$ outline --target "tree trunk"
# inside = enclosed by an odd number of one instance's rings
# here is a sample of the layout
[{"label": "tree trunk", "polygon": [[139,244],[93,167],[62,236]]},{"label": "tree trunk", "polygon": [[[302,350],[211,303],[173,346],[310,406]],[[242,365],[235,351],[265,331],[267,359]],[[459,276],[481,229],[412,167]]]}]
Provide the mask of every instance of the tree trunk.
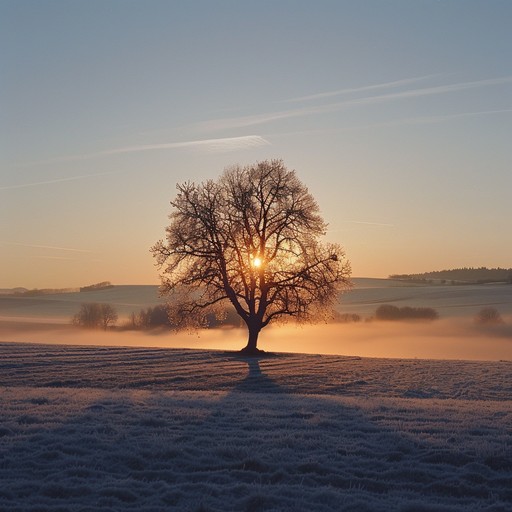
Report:
[{"label": "tree trunk", "polygon": [[252,354],[257,354],[263,352],[257,348],[257,342],[259,333],[261,329],[260,325],[256,323],[248,323],[248,341],[246,346],[241,351],[242,353],[251,355]]}]

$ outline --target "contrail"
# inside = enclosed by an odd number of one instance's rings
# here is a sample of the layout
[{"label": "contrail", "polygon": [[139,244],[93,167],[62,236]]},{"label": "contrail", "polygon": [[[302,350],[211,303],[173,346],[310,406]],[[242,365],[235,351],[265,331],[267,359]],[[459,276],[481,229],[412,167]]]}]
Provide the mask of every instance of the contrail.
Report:
[{"label": "contrail", "polygon": [[70,177],[42,181],[13,185],[4,186],[0,186],[0,190],[10,190],[45,185],[77,180],[84,179],[92,177],[103,176],[116,173],[114,172],[106,172],[102,173],[95,173]]},{"label": "contrail", "polygon": [[365,86],[362,86],[354,88],[348,88],[314,94],[285,100],[287,102],[298,102],[307,101],[348,94],[380,89],[393,88],[400,87],[439,76],[434,74],[432,75],[426,75],[418,77],[387,82]]},{"label": "contrail", "polygon": [[[204,151],[216,153],[237,151],[250,149],[271,144],[267,139],[257,135],[250,135],[246,136],[206,139],[180,142],[175,142],[128,146],[119,148],[114,148],[91,153],[58,157],[46,160],[24,163],[16,167],[31,167],[39,165],[67,162],[86,160],[108,156],[162,150],[189,148],[197,148]],[[100,175],[102,174],[92,174],[90,175],[75,177],[24,185],[17,185],[5,187],[0,187],[0,190],[42,184],[53,183],[86,177]]]},{"label": "contrail", "polygon": [[251,135],[236,137],[210,139],[180,142],[132,146],[104,151],[96,153],[90,156],[104,156],[127,153],[139,152],[155,150],[199,147],[214,152],[225,152],[246,149],[271,144],[261,136]]},{"label": "contrail", "polygon": [[394,224],[388,223],[374,222],[360,221],[356,221],[352,220],[350,221],[346,221],[344,222],[356,224],[371,225],[378,226],[391,227],[395,227]]},{"label": "contrail", "polygon": [[351,99],[323,105],[312,106],[266,113],[235,117],[218,119],[200,122],[196,126],[200,129],[208,131],[241,128],[263,124],[278,120],[317,114],[335,112],[347,108],[384,103],[404,99],[438,95],[503,84],[512,82],[512,76],[505,77],[428,87],[412,89],[384,94]]},{"label": "contrail", "polygon": [[15,242],[4,242],[4,244],[24,247],[31,248],[37,248],[49,250],[63,251],[83,253],[94,253],[90,250],[79,249],[66,247],[54,246],[34,244],[30,244]]}]

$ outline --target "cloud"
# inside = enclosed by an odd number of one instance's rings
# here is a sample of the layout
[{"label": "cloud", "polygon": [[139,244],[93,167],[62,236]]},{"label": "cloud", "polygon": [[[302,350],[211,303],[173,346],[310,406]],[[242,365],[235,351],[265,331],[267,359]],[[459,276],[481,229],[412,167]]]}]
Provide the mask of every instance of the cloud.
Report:
[{"label": "cloud", "polygon": [[347,88],[334,91],[330,91],[294,98],[285,101],[288,102],[300,102],[320,99],[342,95],[367,91],[372,90],[390,88],[399,87],[407,85],[428,79],[439,75],[426,75],[424,76],[376,84],[354,88]]},{"label": "cloud", "polygon": [[[124,154],[162,150],[179,149],[191,149],[196,148],[202,151],[216,153],[237,151],[250,149],[270,144],[271,143],[259,135],[250,135],[246,136],[206,139],[190,141],[140,145],[135,145],[118,148],[114,148],[91,153],[58,157],[50,159],[27,163],[18,165],[17,167],[31,167],[40,165],[79,161]],[[73,180],[102,175],[111,173],[99,173],[33,183],[0,187],[0,190],[12,189]]]},{"label": "cloud", "polygon": [[[404,99],[438,95],[491,86],[512,83],[512,76],[505,77],[428,87],[405,90],[386,94],[367,96],[322,105],[298,108],[267,113],[211,120],[198,123],[197,128],[208,131],[242,128],[263,124],[278,120],[317,114],[333,112],[348,108],[396,101]],[[308,99],[324,97],[323,95],[333,95],[341,92],[323,93],[303,98]],[[405,81],[401,80],[395,83],[403,85]],[[374,89],[379,86],[367,86]],[[365,90],[364,86],[359,91]],[[409,79],[415,81],[420,79]],[[381,88],[385,84],[380,84]]]},{"label": "cloud", "polygon": [[[345,221],[341,221],[342,223],[347,224],[352,224],[365,225],[372,226],[385,227],[389,227],[394,228],[395,226],[394,224],[390,223],[379,222],[369,221],[347,220]],[[328,232],[337,232],[342,231],[341,229],[329,229]]]},{"label": "cloud", "polygon": [[77,261],[76,258],[67,257],[61,256],[33,256],[34,259],[50,260],[67,261]]},{"label": "cloud", "polygon": [[54,246],[34,244],[30,244],[15,242],[3,242],[4,245],[11,245],[29,248],[35,248],[56,251],[60,251],[80,253],[91,253],[94,251],[89,250],[72,248],[66,247]]},{"label": "cloud", "polygon": [[238,117],[224,118],[200,122],[195,126],[201,130],[210,131],[244,128],[251,126],[263,124],[274,121],[284,119],[332,111],[334,107],[331,105],[319,107],[309,107],[283,111]]},{"label": "cloud", "polygon": [[[142,145],[136,145],[110,149],[92,153],[77,155],[73,155],[22,164],[16,166],[24,168],[57,163],[79,161],[110,156],[159,150],[164,150],[186,148],[197,148],[203,151],[214,153],[230,152],[250,149],[271,144],[265,138],[255,135],[250,135],[246,136],[205,139],[200,140]],[[53,184],[114,174],[120,171],[110,171],[108,172],[96,173],[39,181],[10,185],[0,186],[0,191],[7,190],[11,190]]]},{"label": "cloud", "polygon": [[377,226],[388,227],[395,227],[394,224],[388,223],[377,222],[365,221],[360,221],[350,220],[345,222],[349,223],[367,225]]},{"label": "cloud", "polygon": [[[18,184],[14,185],[0,186],[0,191],[5,190],[10,190],[45,185],[78,180],[94,177],[107,175],[116,173],[114,172],[104,172],[102,173],[91,173],[91,174],[75,176],[48,180]],[[30,165],[36,165],[35,163]]]},{"label": "cloud", "polygon": [[247,136],[210,139],[180,142],[132,146],[99,152],[88,156],[105,156],[119,154],[158,150],[185,148],[197,148],[212,152],[228,152],[249,149],[270,144],[267,140],[260,136],[252,135]]},{"label": "cloud", "polygon": [[403,91],[382,95],[351,100],[345,103],[352,105],[367,104],[387,101],[391,100],[408,98],[425,96],[443,94],[477,88],[504,84],[512,82],[512,76],[493,79],[490,79],[437,86]]}]

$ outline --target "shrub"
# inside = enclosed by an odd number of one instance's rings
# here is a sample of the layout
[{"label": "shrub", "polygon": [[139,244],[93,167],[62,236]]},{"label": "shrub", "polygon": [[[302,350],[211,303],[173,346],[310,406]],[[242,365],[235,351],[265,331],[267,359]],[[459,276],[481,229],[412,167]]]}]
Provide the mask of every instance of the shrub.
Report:
[{"label": "shrub", "polygon": [[479,324],[483,324],[487,325],[492,324],[499,324],[503,323],[503,319],[497,309],[492,307],[488,307],[486,308],[482,308],[477,314],[475,318],[475,322]]},{"label": "shrub", "polygon": [[376,311],[376,318],[379,320],[432,320],[437,319],[439,315],[435,309],[426,307],[411,307],[407,306],[399,308],[399,307],[392,305],[386,304],[378,307]]},{"label": "shrub", "polygon": [[361,321],[361,316],[357,314],[353,314],[346,313],[342,314],[338,314],[336,317],[336,320],[342,323],[356,323]]}]

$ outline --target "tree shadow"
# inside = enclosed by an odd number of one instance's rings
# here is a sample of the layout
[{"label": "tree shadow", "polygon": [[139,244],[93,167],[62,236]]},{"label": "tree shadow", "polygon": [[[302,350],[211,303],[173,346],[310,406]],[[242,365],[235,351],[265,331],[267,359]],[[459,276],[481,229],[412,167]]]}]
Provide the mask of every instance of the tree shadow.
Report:
[{"label": "tree shadow", "polygon": [[232,360],[242,362],[247,364],[248,373],[244,378],[236,383],[231,390],[232,394],[240,392],[247,393],[289,393],[292,392],[285,387],[278,384],[264,372],[261,369],[260,361],[279,358],[281,356],[274,354],[264,354],[248,356],[241,354],[232,354]]}]

